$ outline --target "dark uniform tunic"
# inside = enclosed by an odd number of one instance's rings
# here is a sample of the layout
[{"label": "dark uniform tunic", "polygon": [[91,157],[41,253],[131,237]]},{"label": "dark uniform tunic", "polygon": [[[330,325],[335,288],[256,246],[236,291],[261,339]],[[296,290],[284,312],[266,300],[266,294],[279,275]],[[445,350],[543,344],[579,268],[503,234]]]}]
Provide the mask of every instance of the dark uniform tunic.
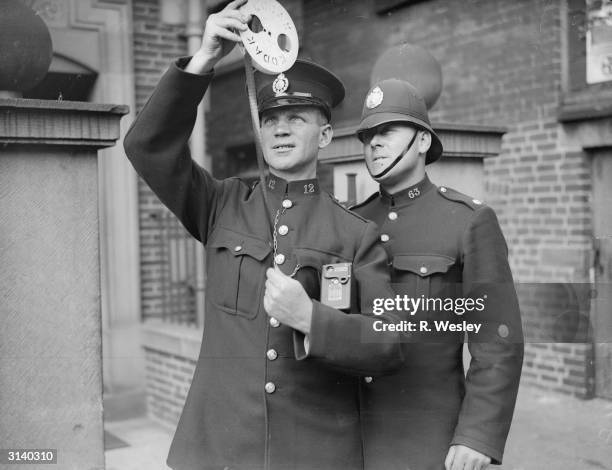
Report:
[{"label": "dark uniform tunic", "polygon": [[[341,207],[332,197],[319,189],[317,180],[287,182],[274,176],[268,179],[272,221],[278,213],[275,225],[277,248],[273,249],[270,223],[266,216],[261,186],[250,187],[237,178],[218,181],[192,161],[186,144],[195,120],[196,109],[213,75],[191,75],[174,66],[167,72],[126,137],[125,149],[135,168],[162,201],[179,218],[191,234],[207,246],[206,314],[201,352],[186,403],[168,456],[168,464],[174,469],[362,469],[362,449],[359,421],[358,376],[391,371],[402,363],[402,349],[396,337],[389,335],[377,343],[368,338],[375,317],[357,313],[371,313],[373,297],[391,295],[385,250],[379,244],[376,226]],[[290,275],[300,264],[295,276],[314,300],[319,297],[321,266],[328,263],[353,262],[353,303],[347,314],[314,301],[309,353],[304,350],[304,336],[265,314],[262,303],[266,269],[271,266],[273,255],[281,270]]]},{"label": "dark uniform tunic", "polygon": [[[518,303],[507,259],[507,247],[493,210],[481,202],[445,187],[436,187],[426,178],[418,184],[392,196],[383,190],[354,208],[356,212],[380,225],[380,235],[392,265],[392,280],[399,294],[415,298],[459,299],[463,297],[480,298],[485,307],[483,311],[466,312],[461,315],[435,307],[420,311],[406,319],[427,322],[432,331],[417,332],[404,348],[406,363],[398,374],[374,379],[369,383],[362,381],[363,418],[365,464],[367,469],[439,470],[444,468],[444,461],[451,444],[461,444],[480,451],[500,463],[510,425],[517,393],[523,356],[522,333]],[[435,320],[460,324],[464,321],[483,323],[479,334],[469,334],[469,348],[472,358],[466,379],[462,361],[463,332],[436,332]]]}]

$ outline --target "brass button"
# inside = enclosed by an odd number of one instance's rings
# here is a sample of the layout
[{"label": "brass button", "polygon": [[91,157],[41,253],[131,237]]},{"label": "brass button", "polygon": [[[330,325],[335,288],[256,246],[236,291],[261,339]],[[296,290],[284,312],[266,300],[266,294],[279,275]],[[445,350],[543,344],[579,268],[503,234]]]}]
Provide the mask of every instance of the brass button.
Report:
[{"label": "brass button", "polygon": [[398,214],[395,212],[391,212],[388,214],[388,218],[391,220],[396,220],[398,218]]},{"label": "brass button", "polygon": [[266,354],[268,359],[271,361],[275,360],[278,356],[277,352],[273,349],[269,349]]},{"label": "brass button", "polygon": [[275,384],[271,382],[269,382],[265,384],[265,389],[266,393],[271,394],[275,392],[276,388]]},{"label": "brass button", "polygon": [[440,191],[444,193],[448,190],[444,187],[440,187]]},{"label": "brass button", "polygon": [[270,316],[269,323],[273,328],[276,328],[280,326],[280,322],[275,318]]},{"label": "brass button", "polygon": [[278,265],[282,265],[285,261],[285,255],[281,254],[277,254],[275,257],[275,263]]},{"label": "brass button", "polygon": [[498,328],[498,333],[500,337],[504,338],[508,337],[509,333],[509,328],[505,324],[501,324]]},{"label": "brass button", "polygon": [[289,229],[286,225],[281,225],[278,229],[278,233],[282,236],[286,235],[288,233]]},{"label": "brass button", "polygon": [[288,209],[292,207],[293,205],[292,201],[288,199],[284,199],[282,202],[282,207],[286,209]]},{"label": "brass button", "polygon": [[380,239],[383,242],[388,242],[390,238],[388,234],[381,234]]},{"label": "brass button", "polygon": [[371,376],[366,376],[365,378],[364,376],[364,381],[367,383],[372,383],[373,379]]},{"label": "brass button", "polygon": [[429,271],[428,270],[427,267],[423,266],[420,269],[420,273],[425,274]]},{"label": "brass button", "polygon": [[238,252],[242,250],[242,246],[241,245],[237,245],[236,247],[235,245],[234,251]]},{"label": "brass button", "polygon": [[473,199],[472,202],[477,205],[481,205],[482,203],[483,202],[477,199]]}]

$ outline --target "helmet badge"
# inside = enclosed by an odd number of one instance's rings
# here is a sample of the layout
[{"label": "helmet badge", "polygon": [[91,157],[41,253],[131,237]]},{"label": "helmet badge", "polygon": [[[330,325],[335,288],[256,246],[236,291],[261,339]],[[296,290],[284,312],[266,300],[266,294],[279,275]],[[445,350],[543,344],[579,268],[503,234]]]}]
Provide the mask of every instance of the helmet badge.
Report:
[{"label": "helmet badge", "polygon": [[383,93],[382,89],[378,86],[377,86],[371,90],[367,97],[366,102],[366,106],[369,110],[375,108],[381,104],[383,100]]},{"label": "helmet badge", "polygon": [[274,92],[277,96],[282,94],[285,93],[288,88],[289,84],[289,82],[285,75],[282,73],[280,73],[273,82],[272,87]]}]

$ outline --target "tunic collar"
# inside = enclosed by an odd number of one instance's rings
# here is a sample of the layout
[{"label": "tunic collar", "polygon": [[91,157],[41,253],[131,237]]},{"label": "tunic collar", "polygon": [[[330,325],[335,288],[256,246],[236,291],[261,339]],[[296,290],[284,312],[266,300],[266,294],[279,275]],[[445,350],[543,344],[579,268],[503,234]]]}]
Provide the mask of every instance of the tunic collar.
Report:
[{"label": "tunic collar", "polygon": [[424,178],[416,184],[410,187],[393,194],[388,193],[384,188],[380,187],[380,194],[383,201],[391,205],[403,205],[412,203],[419,199],[427,192],[436,186],[428,178],[427,174],[425,174]]},{"label": "tunic collar", "polygon": [[292,181],[287,181],[271,174],[266,178],[266,189],[273,194],[280,196],[298,197],[299,196],[312,196],[320,193],[319,183],[317,178]]}]

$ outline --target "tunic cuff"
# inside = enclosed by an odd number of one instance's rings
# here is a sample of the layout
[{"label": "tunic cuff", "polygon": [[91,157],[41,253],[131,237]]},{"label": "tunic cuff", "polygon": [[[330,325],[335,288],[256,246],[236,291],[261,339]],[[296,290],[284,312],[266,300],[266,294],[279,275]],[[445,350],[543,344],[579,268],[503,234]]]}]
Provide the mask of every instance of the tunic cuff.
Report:
[{"label": "tunic cuff", "polygon": [[[321,317],[324,316],[320,310],[322,305],[317,301],[312,299],[312,312],[310,328],[310,334],[306,335],[296,330],[295,330],[293,334],[294,352],[296,360],[304,360],[311,356],[310,352],[312,348],[312,340],[311,336],[314,334],[315,325],[322,321]],[[316,331],[322,328],[316,327]]]},{"label": "tunic cuff", "polygon": [[191,55],[186,57],[181,57],[174,61],[168,71],[168,74],[186,83],[188,87],[196,87],[205,91],[212,80],[214,76],[214,69],[213,71],[201,74],[196,74],[188,72],[184,70],[191,59]]},{"label": "tunic cuff", "polygon": [[491,464],[498,465],[502,463],[503,451],[495,448],[490,445],[479,440],[470,437],[459,435],[455,435],[451,442],[451,445],[462,445],[468,447],[481,453],[491,458]]},{"label": "tunic cuff", "polygon": [[330,316],[329,312],[322,312],[323,305],[319,302],[314,300],[312,302],[313,305],[311,321],[311,328],[309,338],[309,351],[305,354],[308,356],[325,356],[327,342],[326,333],[328,332]]}]

